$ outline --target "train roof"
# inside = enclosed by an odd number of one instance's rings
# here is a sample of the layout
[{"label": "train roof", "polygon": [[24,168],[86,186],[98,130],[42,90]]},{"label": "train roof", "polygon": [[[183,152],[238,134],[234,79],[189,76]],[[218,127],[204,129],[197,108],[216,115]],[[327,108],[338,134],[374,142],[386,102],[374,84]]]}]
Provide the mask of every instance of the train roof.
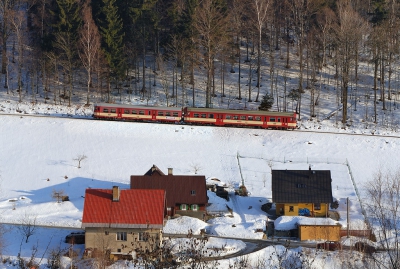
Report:
[{"label": "train roof", "polygon": [[176,107],[171,107],[155,106],[133,105],[125,104],[121,104],[103,103],[97,103],[99,104],[95,104],[95,106],[108,107],[122,108],[126,108],[135,109],[133,108],[140,109],[152,109],[163,110],[176,111],[180,111],[183,109]]},{"label": "train roof", "polygon": [[198,112],[210,112],[232,114],[238,114],[257,115],[261,115],[280,116],[289,117],[294,115],[296,113],[294,112],[281,112],[271,111],[251,110],[236,110],[220,109],[200,108],[189,108],[188,106],[187,111]]}]

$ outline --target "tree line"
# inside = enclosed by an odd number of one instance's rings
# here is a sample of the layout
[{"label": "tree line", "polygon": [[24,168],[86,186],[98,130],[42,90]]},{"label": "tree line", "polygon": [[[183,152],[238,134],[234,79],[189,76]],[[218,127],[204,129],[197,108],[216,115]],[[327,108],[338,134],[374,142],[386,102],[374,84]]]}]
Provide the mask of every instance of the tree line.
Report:
[{"label": "tree line", "polygon": [[[0,6],[1,70],[4,86],[8,94],[10,82],[15,84],[21,101],[29,90],[34,101],[40,92],[46,101],[52,96],[55,104],[67,101],[70,106],[75,91],[86,92],[86,103],[90,104],[92,91],[99,91],[106,102],[110,102],[115,95],[121,98],[123,85],[135,85],[127,91],[140,94],[145,98],[151,98],[151,87],[158,82],[163,88],[167,105],[178,104],[178,90],[189,106],[196,106],[195,87],[204,92],[206,107],[212,107],[212,99],[216,94],[216,86],[221,88],[221,98],[225,97],[225,76],[227,72],[238,72],[236,99],[245,99],[249,102],[259,102],[263,76],[269,76],[268,97],[273,100],[277,82],[274,78],[277,74],[275,59],[277,51],[285,63],[284,69],[296,68],[298,81],[296,89],[286,89],[286,70],[280,70],[284,77],[283,99],[297,100],[296,111],[301,114],[302,94],[308,89],[310,93],[310,116],[314,117],[320,96],[320,87],[315,86],[324,67],[328,65],[334,66],[339,101],[342,105],[342,123],[348,121],[348,100],[350,84],[358,87],[360,62],[366,62],[373,67],[374,122],[377,122],[377,105],[379,100],[384,111],[395,93],[393,87],[394,69],[399,57],[399,1],[393,0],[128,0],[2,0]],[[203,75],[204,86],[194,75],[199,72]],[[285,100],[278,109],[285,111],[289,109]],[[256,82],[244,89],[243,80]]]}]

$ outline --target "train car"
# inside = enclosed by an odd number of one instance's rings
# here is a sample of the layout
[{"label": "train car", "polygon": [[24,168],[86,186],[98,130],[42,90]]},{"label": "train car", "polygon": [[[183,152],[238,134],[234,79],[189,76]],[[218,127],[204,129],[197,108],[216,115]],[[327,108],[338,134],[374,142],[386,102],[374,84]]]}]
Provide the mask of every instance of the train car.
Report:
[{"label": "train car", "polygon": [[97,119],[123,120],[132,121],[144,121],[157,122],[176,123],[182,121],[182,109],[173,107],[163,107],[141,106],[129,105],[117,104],[99,103],[94,106],[94,118]]},{"label": "train car", "polygon": [[296,129],[296,113],[286,112],[253,111],[239,110],[209,109],[207,108],[192,108],[186,107],[184,110],[184,123],[224,126],[252,127],[282,129]]}]

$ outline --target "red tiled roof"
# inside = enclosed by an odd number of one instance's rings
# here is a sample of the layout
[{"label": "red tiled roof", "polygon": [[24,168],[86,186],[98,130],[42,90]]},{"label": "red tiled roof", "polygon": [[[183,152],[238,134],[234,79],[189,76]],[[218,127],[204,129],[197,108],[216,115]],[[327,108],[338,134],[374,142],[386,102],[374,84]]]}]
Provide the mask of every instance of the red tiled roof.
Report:
[{"label": "red tiled roof", "polygon": [[110,227],[133,228],[161,228],[164,220],[165,204],[165,190],[145,189],[134,189],[120,190],[120,197],[119,201],[113,201],[112,189],[86,189],[82,223],[82,227]]}]

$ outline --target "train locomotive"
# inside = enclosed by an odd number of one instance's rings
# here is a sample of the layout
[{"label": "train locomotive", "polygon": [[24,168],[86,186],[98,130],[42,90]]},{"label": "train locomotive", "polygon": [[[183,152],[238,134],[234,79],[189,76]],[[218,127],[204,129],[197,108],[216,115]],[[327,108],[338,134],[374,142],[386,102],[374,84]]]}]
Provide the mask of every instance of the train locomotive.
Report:
[{"label": "train locomotive", "polygon": [[182,123],[200,125],[220,126],[243,127],[248,127],[270,129],[295,129],[297,125],[295,112],[276,112],[264,111],[242,110],[217,109],[207,108],[200,108],[182,107],[184,108],[172,107],[138,106],[133,105],[99,103],[94,106],[94,119],[116,120],[154,122],[165,123]]}]

